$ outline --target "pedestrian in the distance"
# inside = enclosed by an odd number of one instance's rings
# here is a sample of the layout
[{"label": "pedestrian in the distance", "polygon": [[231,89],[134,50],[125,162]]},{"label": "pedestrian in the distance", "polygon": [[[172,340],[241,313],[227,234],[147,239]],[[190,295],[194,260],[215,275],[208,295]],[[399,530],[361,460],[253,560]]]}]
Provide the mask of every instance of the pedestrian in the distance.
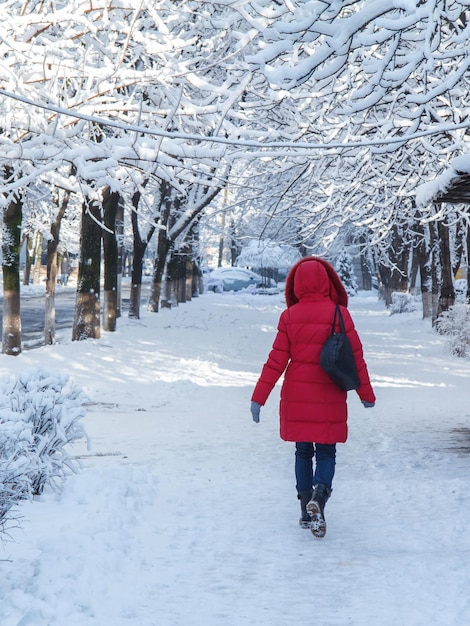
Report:
[{"label": "pedestrian in the distance", "polygon": [[71,266],[66,256],[64,255],[62,259],[61,266],[61,284],[65,286],[67,285],[70,273],[71,273]]},{"label": "pedestrian in the distance", "polygon": [[285,296],[287,307],[280,316],[276,337],[252,396],[251,409],[253,420],[259,422],[260,411],[281,375],[285,372],[280,399],[280,435],[283,440],[295,443],[295,471],[297,492],[301,507],[300,525],[304,528],[309,528],[316,537],[323,537],[327,531],[323,508],[331,494],[336,460],[336,444],[347,440],[347,393],[334,383],[320,366],[320,352],[331,332],[336,305],[340,305],[346,332],[352,346],[360,384],[357,394],[365,407],[374,407],[375,399],[363,354],[362,345],[347,308],[348,298],[346,290],[333,266],[320,257],[305,257],[292,267],[286,279]]}]

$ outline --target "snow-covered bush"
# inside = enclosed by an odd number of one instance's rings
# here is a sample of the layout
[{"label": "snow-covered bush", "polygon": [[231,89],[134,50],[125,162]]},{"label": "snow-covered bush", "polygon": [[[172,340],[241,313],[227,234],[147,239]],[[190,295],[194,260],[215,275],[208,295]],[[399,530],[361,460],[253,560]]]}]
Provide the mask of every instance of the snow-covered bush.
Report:
[{"label": "snow-covered bush", "polygon": [[390,314],[398,314],[412,312],[416,310],[416,303],[413,297],[410,293],[402,292],[393,292],[391,296],[392,302],[390,306]]},{"label": "snow-covered bush", "polygon": [[448,337],[447,347],[451,355],[462,357],[466,357],[470,355],[470,307],[465,304],[456,304],[447,311],[445,311],[437,318],[436,327],[439,333]]},{"label": "snow-covered bush", "polygon": [[26,456],[20,457],[18,459],[10,461],[0,460],[0,531],[4,532],[11,523],[14,518],[10,512],[15,505],[22,500],[28,499],[31,495],[31,484],[27,476],[28,460]]},{"label": "snow-covered bush", "polygon": [[350,255],[343,250],[336,261],[335,266],[337,272],[340,277],[349,296],[353,296],[356,295],[358,288],[357,280],[354,271],[353,263]]},{"label": "snow-covered bush", "polygon": [[67,474],[78,470],[79,466],[67,453],[63,446],[78,439],[86,438],[85,430],[79,421],[85,414],[84,404],[88,397],[65,375],[54,374],[43,370],[22,373],[18,378],[0,379],[0,525],[4,526],[6,516],[9,510],[20,501],[41,493],[46,484],[54,484],[64,479]]}]

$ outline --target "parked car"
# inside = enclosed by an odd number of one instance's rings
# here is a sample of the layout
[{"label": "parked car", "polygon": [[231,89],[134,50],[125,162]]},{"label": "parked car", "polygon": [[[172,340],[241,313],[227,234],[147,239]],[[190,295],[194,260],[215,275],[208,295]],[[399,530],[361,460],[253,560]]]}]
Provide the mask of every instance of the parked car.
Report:
[{"label": "parked car", "polygon": [[272,279],[264,278],[260,275],[250,270],[236,267],[221,267],[214,270],[208,274],[206,286],[208,291],[218,292],[229,291],[238,291],[252,287],[257,289],[263,287],[274,288],[278,286]]}]

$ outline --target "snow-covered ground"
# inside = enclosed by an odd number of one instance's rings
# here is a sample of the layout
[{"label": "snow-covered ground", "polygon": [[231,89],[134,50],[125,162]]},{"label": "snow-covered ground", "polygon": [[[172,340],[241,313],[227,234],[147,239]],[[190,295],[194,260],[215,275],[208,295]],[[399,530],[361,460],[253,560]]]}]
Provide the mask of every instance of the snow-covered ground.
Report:
[{"label": "snow-covered ground", "polygon": [[324,626],[463,626],[470,623],[470,530],[470,362],[446,355],[443,341],[417,313],[390,316],[375,296],[361,294],[350,300],[350,308],[362,339],[377,399],[375,409],[364,409],[354,393],[350,394],[350,441],[339,447],[333,495],[327,506],[328,533],[322,541],[299,527],[293,468],[293,446],[278,437],[277,389],[261,412],[261,423],[253,424],[249,410],[251,392],[272,343],[279,314],[284,307],[282,295],[208,294],[168,311],[143,313],[140,321],[119,320],[118,332],[105,334],[100,341],[70,342],[26,352],[16,358],[0,355],[0,376],[40,366],[68,374],[92,398],[84,424],[91,438],[91,449],[78,442],[70,453],[82,458],[83,472],[69,477],[61,493],[49,491],[20,507],[21,529],[12,529],[10,541],[0,546],[0,626],[286,626],[305,624]]}]

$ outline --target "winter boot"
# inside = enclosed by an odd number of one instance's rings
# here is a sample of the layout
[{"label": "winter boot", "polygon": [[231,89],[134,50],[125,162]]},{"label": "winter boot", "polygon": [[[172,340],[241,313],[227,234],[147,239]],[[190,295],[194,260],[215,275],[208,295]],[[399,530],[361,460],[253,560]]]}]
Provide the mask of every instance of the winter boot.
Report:
[{"label": "winter boot", "polygon": [[311,488],[310,490],[300,491],[297,496],[300,502],[301,512],[301,516],[299,520],[299,524],[302,528],[306,528],[306,529],[310,528],[311,520],[310,516],[307,511],[307,505],[312,497],[313,491]]},{"label": "winter boot", "polygon": [[326,523],[324,515],[324,507],[331,494],[332,489],[323,484],[319,484],[315,486],[311,500],[307,504],[306,509],[310,517],[310,523],[309,527],[313,535],[318,538],[323,538],[326,533]]}]

